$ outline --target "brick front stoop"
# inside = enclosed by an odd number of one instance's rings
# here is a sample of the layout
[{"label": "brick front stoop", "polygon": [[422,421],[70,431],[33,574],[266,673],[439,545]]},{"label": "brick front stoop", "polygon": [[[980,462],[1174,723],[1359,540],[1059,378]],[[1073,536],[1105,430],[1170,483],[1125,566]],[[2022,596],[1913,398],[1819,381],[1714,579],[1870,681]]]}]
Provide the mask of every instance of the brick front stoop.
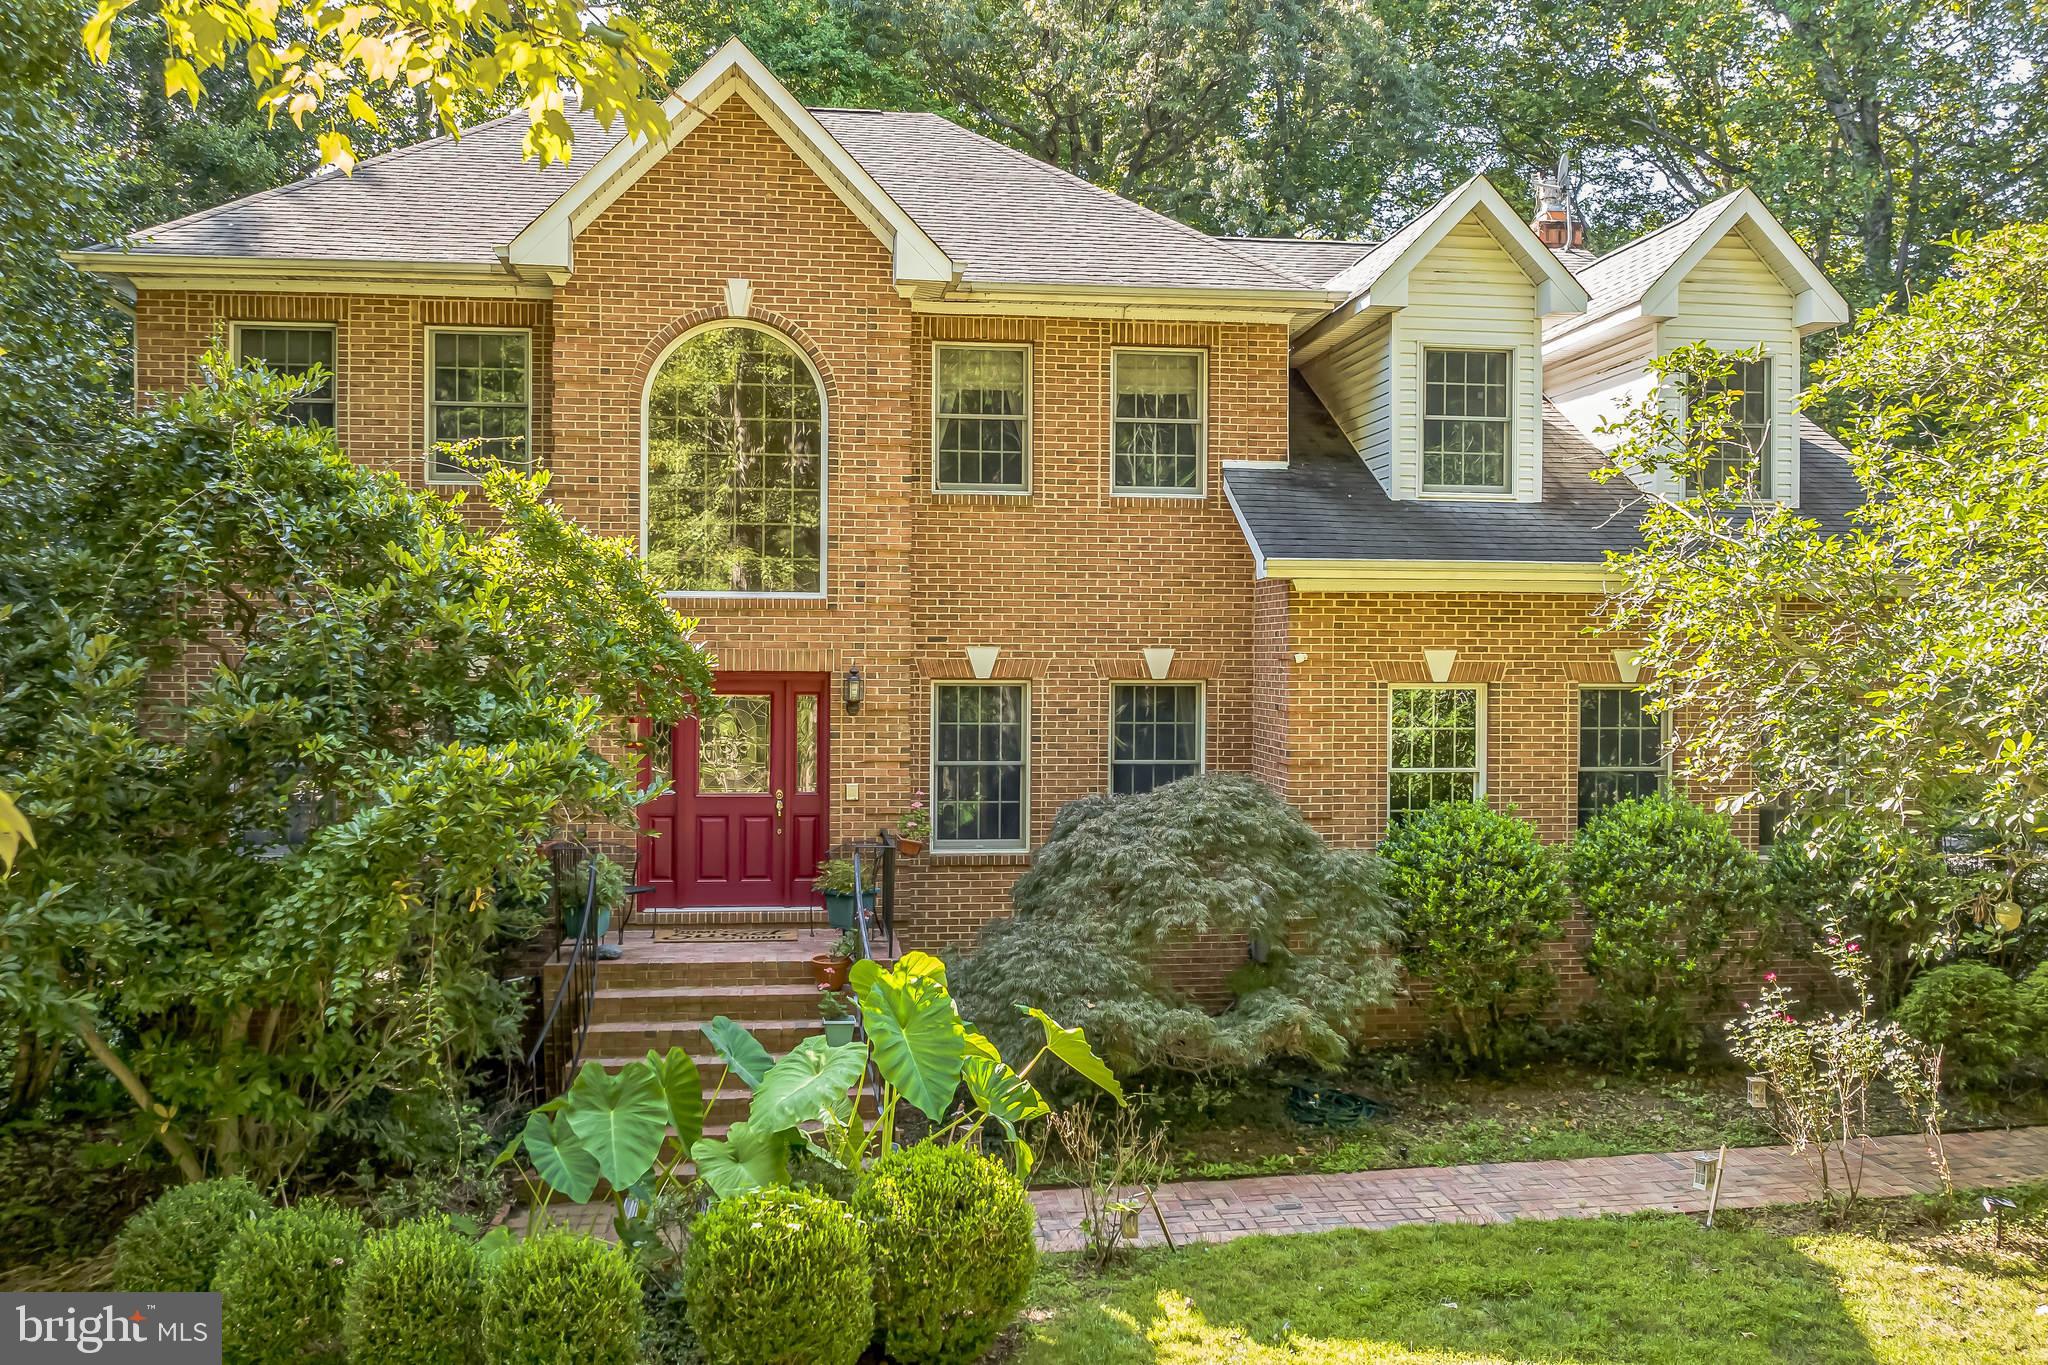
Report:
[{"label": "brick front stoop", "polygon": [[[1176,1243],[1226,1241],[1249,1235],[1321,1232],[1344,1228],[1381,1229],[1410,1224],[1455,1223],[1485,1224],[1650,1211],[1698,1213],[1706,1207],[1706,1193],[1692,1189],[1692,1152],[1563,1160],[1511,1162],[1324,1175],[1293,1175],[1176,1183],[1160,1187],[1156,1198]],[[2048,1126],[1953,1134],[1944,1142],[1957,1188],[1995,1187],[2048,1178]],[[1814,1196],[1807,1161],[1784,1147],[1730,1149],[1720,1197],[1721,1208],[1748,1208],[1810,1202]],[[1880,1198],[1934,1192],[1940,1187],[1920,1135],[1872,1138],[1866,1145],[1862,1194]],[[1034,1191],[1040,1246],[1049,1252],[1081,1249],[1080,1196],[1071,1188]],[[1139,1243],[1154,1246],[1162,1240],[1148,1209]]]}]

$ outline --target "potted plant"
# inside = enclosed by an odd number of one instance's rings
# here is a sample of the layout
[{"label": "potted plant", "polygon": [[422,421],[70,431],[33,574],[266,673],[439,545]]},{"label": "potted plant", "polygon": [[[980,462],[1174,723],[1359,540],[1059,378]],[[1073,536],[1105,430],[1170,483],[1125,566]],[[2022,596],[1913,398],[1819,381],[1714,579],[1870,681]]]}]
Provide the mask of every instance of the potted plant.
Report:
[{"label": "potted plant", "polygon": [[[854,865],[850,859],[831,859],[820,865],[819,874],[813,883],[814,890],[822,894],[830,927],[848,931],[854,926],[855,904]],[[862,891],[871,893],[874,889],[873,876],[864,869]]]},{"label": "potted plant", "polygon": [[900,816],[897,833],[897,845],[899,852],[909,856],[915,856],[925,851],[930,835],[930,814],[925,801],[925,793],[921,790],[916,793],[912,803]]},{"label": "potted plant", "polygon": [[852,962],[859,957],[860,947],[857,935],[850,929],[843,933],[829,950],[810,959],[816,982],[821,989],[837,991],[845,987]]},{"label": "potted plant", "polygon": [[819,1010],[823,1024],[824,1037],[829,1045],[838,1046],[852,1042],[857,1027],[850,1002],[842,991],[823,988],[819,998]]}]

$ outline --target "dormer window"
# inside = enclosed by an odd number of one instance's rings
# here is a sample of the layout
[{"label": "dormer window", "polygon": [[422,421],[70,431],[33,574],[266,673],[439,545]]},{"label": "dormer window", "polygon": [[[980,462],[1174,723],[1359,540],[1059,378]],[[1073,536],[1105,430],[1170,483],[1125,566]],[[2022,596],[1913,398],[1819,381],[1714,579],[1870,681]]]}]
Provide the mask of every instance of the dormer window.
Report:
[{"label": "dormer window", "polygon": [[1733,393],[1728,419],[1735,433],[1722,441],[1702,466],[1701,479],[1706,488],[1719,488],[1731,480],[1740,481],[1757,499],[1771,498],[1771,361],[1763,359],[1734,362],[1730,376],[1704,385],[1708,394]]},{"label": "dormer window", "polygon": [[1505,350],[1460,350],[1429,348],[1425,350],[1424,414],[1422,440],[1423,490],[1427,493],[1460,494],[1502,494],[1508,492],[1511,439],[1510,381],[1512,353]]}]

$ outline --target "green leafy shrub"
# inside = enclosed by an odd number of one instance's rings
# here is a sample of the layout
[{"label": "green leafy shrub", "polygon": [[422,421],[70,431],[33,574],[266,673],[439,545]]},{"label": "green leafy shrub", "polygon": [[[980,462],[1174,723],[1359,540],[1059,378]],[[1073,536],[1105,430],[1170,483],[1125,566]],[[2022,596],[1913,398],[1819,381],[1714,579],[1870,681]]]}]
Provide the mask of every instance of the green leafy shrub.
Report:
[{"label": "green leafy shrub", "polygon": [[[1135,796],[1082,798],[1061,808],[1048,839],[1012,889],[1015,916],[984,926],[974,953],[955,966],[954,987],[961,1006],[1008,1056],[1028,1055],[1036,1029],[1014,1008],[1019,1002],[1043,1009],[1069,1026],[1083,1027],[1106,1061],[1120,1074],[1154,1067],[1191,1072],[1247,1069],[1279,1055],[1335,1066],[1349,1057],[1366,1010],[1391,999],[1395,975],[1385,950],[1396,930],[1375,858],[1329,847],[1286,802],[1252,778],[1208,773]],[[1229,981],[1235,1004],[1218,1016],[1171,985],[1171,963],[1193,943],[1216,945],[1227,959],[1254,945],[1265,961],[1246,965]]]},{"label": "green leafy shrub", "polygon": [[867,1237],[854,1210],[825,1196],[798,1189],[766,1188],[720,1202],[695,1223],[687,1257],[683,1292],[700,1349],[713,1365],[851,1365],[867,1347],[874,1333],[873,1285]]},{"label": "green leafy shrub", "polygon": [[223,1359],[226,1365],[284,1365],[288,1362],[343,1360],[342,1312],[347,1283],[362,1244],[364,1229],[359,1215],[318,1197],[250,1223],[235,1235],[222,1258],[214,1283],[223,1300]]},{"label": "green leafy shrub", "polygon": [[1528,823],[1475,802],[1442,802],[1398,823],[1380,848],[1388,890],[1402,906],[1402,957],[1408,969],[1430,981],[1429,1008],[1443,1027],[1449,1047],[1464,1060],[1501,1061],[1515,1043],[1517,1019],[1547,1000],[1555,988],[1554,974],[1541,962],[1541,945],[1560,936],[1568,905],[1559,862]]},{"label": "green leafy shrub", "polygon": [[1586,964],[1603,991],[1595,1013],[1620,1060],[1630,1065],[1690,1063],[1698,1050],[1707,1016],[1726,1002],[1728,969],[1754,950],[1754,933],[1765,923],[1758,860],[1737,841],[1724,818],[1676,797],[1656,796],[1620,801],[1591,820],[1572,843],[1566,857],[1567,877],[1591,928]]},{"label": "green leafy shrub", "polygon": [[2048,963],[2042,963],[2017,985],[2017,996],[2029,1031],[2030,1053],[2037,1064],[2048,1058]]},{"label": "green leafy shrub", "polygon": [[1994,1084],[2004,1077],[2028,1045],[2034,1019],[2020,989],[2002,971],[1982,963],[1952,963],[1921,974],[1894,1015],[1897,1021],[1916,1038],[1943,1050],[1943,1074],[1964,1089]]},{"label": "green leafy shrub", "polygon": [[1857,942],[1868,963],[1870,985],[1876,1009],[1886,1013],[1898,1004],[1917,966],[1913,952],[1934,940],[1951,917],[1955,898],[1966,889],[1930,848],[1901,849],[1898,838],[1885,839],[1844,822],[1806,833],[1782,835],[1763,864],[1765,893],[1785,952],[1808,953],[1828,935]]},{"label": "green leafy shrub", "polygon": [[964,1147],[925,1144],[898,1151],[873,1163],[856,1190],[854,1208],[866,1224],[873,1253],[876,1332],[889,1358],[904,1365],[965,1365],[979,1358],[1020,1308],[1031,1280],[1036,1260],[1032,1207],[1022,1185],[999,1164]]},{"label": "green leafy shrub", "polygon": [[482,1340],[485,1358],[497,1365],[638,1365],[643,1318],[643,1292],[629,1257],[620,1248],[577,1233],[555,1229],[515,1243],[494,1259],[485,1276]]},{"label": "green leafy shrub", "polygon": [[109,1237],[177,1178],[153,1152],[136,1152],[126,1137],[124,1124],[57,1116],[45,1111],[0,1122],[0,1273],[18,1266],[38,1266],[90,1256],[107,1248]]},{"label": "green leafy shrub", "polygon": [[363,1247],[348,1281],[344,1300],[343,1333],[349,1360],[357,1365],[481,1365],[482,1276],[477,1244],[454,1229],[445,1217],[404,1224],[374,1237]]},{"label": "green leafy shrub", "polygon": [[229,1244],[245,1226],[274,1212],[273,1203],[248,1180],[231,1178],[189,1184],[171,1189],[125,1223],[115,1242],[114,1288],[128,1292],[203,1292],[212,1288],[216,1271]]}]

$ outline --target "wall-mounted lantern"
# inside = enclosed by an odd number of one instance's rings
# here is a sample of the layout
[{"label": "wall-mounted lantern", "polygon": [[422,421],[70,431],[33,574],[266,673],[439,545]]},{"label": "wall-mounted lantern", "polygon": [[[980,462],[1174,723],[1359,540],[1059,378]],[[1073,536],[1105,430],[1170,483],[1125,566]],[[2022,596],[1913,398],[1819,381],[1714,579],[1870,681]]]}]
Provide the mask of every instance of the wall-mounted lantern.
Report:
[{"label": "wall-mounted lantern", "polygon": [[864,680],[857,665],[850,665],[844,674],[842,695],[845,708],[849,713],[856,712],[864,701]]}]

